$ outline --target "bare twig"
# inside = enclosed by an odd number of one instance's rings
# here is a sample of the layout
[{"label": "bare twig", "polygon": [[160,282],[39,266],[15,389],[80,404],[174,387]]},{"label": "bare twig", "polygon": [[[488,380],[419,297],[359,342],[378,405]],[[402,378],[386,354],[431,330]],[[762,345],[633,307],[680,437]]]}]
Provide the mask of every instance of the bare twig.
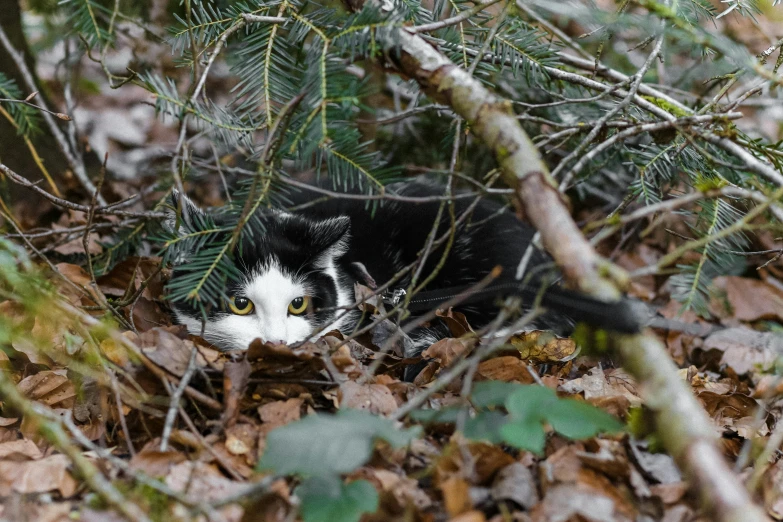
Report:
[{"label": "bare twig", "polygon": [[[84,189],[90,194],[95,193],[95,187],[89,178],[83,163],[78,157],[75,152],[71,150],[64,135],[52,116],[53,112],[49,110],[44,101],[40,99],[39,107],[51,133],[74,173]],[[32,73],[29,70],[21,53],[14,48],[2,27],[0,27],[0,42],[11,57],[21,74],[30,92],[37,92],[38,88],[35,84]],[[100,194],[97,201],[102,205],[107,204]]]},{"label": "bare twig", "polygon": [[478,4],[471,8],[461,12],[457,15],[453,17],[428,24],[424,24],[407,29],[414,33],[431,32],[443,28],[459,24],[480,12],[488,7],[502,0],[489,0],[488,2],[484,3],[479,2]]}]

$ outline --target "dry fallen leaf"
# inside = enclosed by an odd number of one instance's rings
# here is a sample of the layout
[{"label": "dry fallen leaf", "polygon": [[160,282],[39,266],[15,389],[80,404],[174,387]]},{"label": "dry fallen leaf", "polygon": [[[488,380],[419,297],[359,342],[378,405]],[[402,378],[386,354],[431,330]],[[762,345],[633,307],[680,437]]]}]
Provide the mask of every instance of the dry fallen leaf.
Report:
[{"label": "dry fallen leaf", "polygon": [[70,474],[71,462],[65,455],[57,454],[37,460],[22,462],[7,460],[0,461],[0,496],[6,497],[13,492],[24,494],[43,493],[54,491],[58,491],[63,497],[68,498],[74,494],[79,484]]},{"label": "dry fallen leaf", "polygon": [[716,350],[722,353],[719,364],[725,364],[729,366],[739,375],[769,371],[779,357],[783,356],[783,335],[772,332],[760,332],[744,327],[737,327],[717,331],[706,338],[703,343],[702,350]]},{"label": "dry fallen leaf", "polygon": [[534,378],[528,368],[528,364],[514,356],[501,356],[482,361],[479,365],[476,374],[476,380],[494,380],[508,382],[519,382],[525,384],[530,384],[534,382]]},{"label": "dry fallen leaf", "polygon": [[42,458],[43,455],[37,445],[32,441],[28,439],[19,439],[17,440],[9,441],[0,443],[0,459],[9,460],[34,460]]},{"label": "dry fallen leaf", "polygon": [[460,359],[470,353],[476,343],[476,339],[466,339],[446,338],[437,341],[421,353],[423,359],[433,359],[439,362],[441,367],[450,367],[456,360]]},{"label": "dry fallen leaf", "polygon": [[591,400],[612,397],[625,397],[632,406],[638,406],[642,404],[642,400],[639,396],[633,378],[623,370],[617,369],[606,372],[599,366],[589,369],[585,375],[561,384],[559,389],[572,394],[583,393],[586,400]]},{"label": "dry fallen leaf", "polygon": [[459,476],[454,475],[439,483],[439,488],[442,495],[446,511],[452,518],[473,509],[469,493],[469,483]]},{"label": "dry fallen leaf", "polygon": [[354,381],[346,381],[340,385],[338,397],[339,397],[341,408],[349,408],[365,410],[377,415],[387,415],[392,413],[397,410],[397,402],[389,388],[382,384],[360,384]]},{"label": "dry fallen leaf", "polygon": [[40,402],[51,407],[69,409],[74,406],[76,397],[76,390],[74,385],[66,376],[66,370],[55,370],[53,371],[43,371],[22,380],[17,386],[19,391],[29,398]]},{"label": "dry fallen leaf", "polygon": [[271,429],[282,426],[301,418],[301,409],[305,401],[300,398],[293,398],[285,401],[276,401],[263,405],[258,408],[258,413],[261,420],[267,429]]},{"label": "dry fallen leaf", "polygon": [[416,479],[390,471],[382,469],[369,468],[365,467],[352,474],[351,478],[360,478],[368,480],[374,484],[378,490],[389,495],[394,501],[394,508],[396,512],[404,511],[407,507],[411,506],[419,510],[423,510],[429,508],[433,503],[429,496],[423,491]]},{"label": "dry fallen leaf", "polygon": [[762,319],[768,319],[783,321],[783,291],[770,284],[760,280],[735,276],[721,276],[712,280],[715,287],[725,292],[726,299],[732,310],[724,310],[717,306],[713,306],[721,317],[731,317],[743,321],[756,321]]},{"label": "dry fallen leaf", "polygon": [[540,501],[535,480],[532,473],[528,467],[519,462],[515,462],[500,470],[494,480],[490,490],[490,494],[492,499],[497,502],[502,501],[512,501],[527,510],[529,510]]},{"label": "dry fallen leaf", "polygon": [[163,452],[148,446],[131,458],[130,463],[131,469],[141,471],[151,477],[166,477],[174,466],[187,460],[187,456],[183,453],[176,451],[165,451]]},{"label": "dry fallen leaf", "polygon": [[550,332],[538,330],[535,330],[514,335],[509,340],[510,344],[519,350],[522,359],[527,360],[533,363],[560,362],[569,360],[575,355],[577,348],[576,343],[571,339],[558,337],[554,334]]},{"label": "dry fallen leaf", "polygon": [[[143,354],[158,365],[177,377],[182,377],[187,369],[191,354],[195,347],[193,342],[181,338],[176,334],[182,331],[181,327],[168,327],[166,328],[154,328],[141,334],[139,340]],[[197,366],[204,367],[207,363],[200,351],[196,359]]]}]

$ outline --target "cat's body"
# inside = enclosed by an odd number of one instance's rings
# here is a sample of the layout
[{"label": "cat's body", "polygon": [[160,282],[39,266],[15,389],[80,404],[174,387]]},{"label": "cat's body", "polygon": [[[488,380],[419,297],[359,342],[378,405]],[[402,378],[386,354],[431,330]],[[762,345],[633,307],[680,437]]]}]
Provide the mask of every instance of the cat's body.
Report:
[{"label": "cat's body", "polygon": [[[256,224],[264,228],[252,234],[252,240],[244,239],[234,259],[245,275],[243,280],[229,283],[226,294],[238,299],[225,309],[211,309],[203,325],[201,312],[185,304],[175,304],[176,317],[194,334],[202,333],[209,342],[226,349],[245,349],[254,338],[291,343],[308,339],[315,332],[338,329],[347,334],[354,330],[361,316],[358,311],[343,309],[354,302],[354,283],[382,285],[416,262],[426,245],[441,204],[437,197],[443,195],[443,188],[432,184],[417,182],[390,186],[389,192],[407,198],[431,198],[426,202],[387,201],[373,209],[366,200],[338,198],[307,206],[298,212],[262,211]],[[474,198],[458,198],[455,203],[455,218],[464,220],[457,227],[449,254],[439,268],[447,240],[430,251],[417,280],[422,282],[439,267],[424,291],[467,287],[483,280],[499,265],[502,269],[500,280],[510,282],[533,236],[533,230],[520,221],[512,212],[493,201],[483,200],[474,205]],[[496,298],[488,298],[460,308],[473,327],[481,327],[497,316]],[[446,333],[440,324],[412,332],[417,349],[421,350]],[[450,231],[451,217],[447,206],[442,212],[439,226],[434,237],[438,238]],[[294,205],[317,199],[321,196],[305,190],[292,196]],[[408,270],[391,288],[406,288],[411,281],[413,270]],[[547,261],[543,255],[535,253],[528,266],[534,269]],[[185,211],[200,212],[192,206]],[[557,319],[567,321],[560,314]]]}]

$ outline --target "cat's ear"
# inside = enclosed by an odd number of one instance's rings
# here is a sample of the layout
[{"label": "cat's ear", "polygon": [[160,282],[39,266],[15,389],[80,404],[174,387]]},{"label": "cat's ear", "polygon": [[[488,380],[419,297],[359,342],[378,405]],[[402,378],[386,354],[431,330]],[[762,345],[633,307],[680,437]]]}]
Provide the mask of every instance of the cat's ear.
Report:
[{"label": "cat's ear", "polygon": [[[164,212],[166,215],[162,223],[163,227],[168,231],[181,236],[191,232],[195,229],[194,227],[193,220],[204,216],[204,212],[199,208],[184,194],[174,189],[166,201]],[[178,211],[181,207],[181,213]]]},{"label": "cat's ear", "polygon": [[316,222],[311,225],[311,230],[312,244],[319,250],[318,259],[321,262],[328,262],[329,259],[333,259],[341,256],[349,249],[350,239],[350,218],[346,216],[340,216]]}]

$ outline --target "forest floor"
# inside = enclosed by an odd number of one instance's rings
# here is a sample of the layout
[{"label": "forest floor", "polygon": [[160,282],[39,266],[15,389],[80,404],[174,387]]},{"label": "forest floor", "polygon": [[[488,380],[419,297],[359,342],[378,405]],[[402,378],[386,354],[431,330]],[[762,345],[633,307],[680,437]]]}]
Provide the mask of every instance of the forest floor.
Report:
[{"label": "forest floor", "polygon": [[[464,318],[457,311],[441,311],[454,337],[437,342],[423,354],[429,363],[413,382],[403,382],[401,356],[376,354],[389,332],[384,327],[352,341],[335,332],[295,348],[256,342],[244,353],[219,352],[173,323],[163,290],[169,274],[152,246],[142,255],[124,255],[94,280],[85,261],[84,244],[97,260],[110,248],[112,218],[93,218],[80,211],[63,212],[52,224],[53,205],[34,206],[20,204],[14,210],[24,230],[76,230],[90,223],[108,224],[88,237],[71,231],[42,236],[33,243],[53,264],[46,277],[54,293],[85,316],[103,316],[106,302],[131,301],[117,310],[135,330],[106,336],[98,346],[104,365],[88,358],[90,342],[76,330],[62,329],[61,317],[43,305],[35,311],[11,300],[0,302],[0,313],[14,324],[18,337],[0,350],[0,365],[23,395],[60,416],[87,464],[77,466],[54,437],[43,436],[41,427],[57,422],[42,411],[5,409],[0,421],[0,513],[1,520],[66,521],[77,515],[84,522],[122,519],[116,508],[84,475],[87,469],[99,469],[125,502],[137,505],[154,520],[186,520],[191,514],[230,521],[284,521],[296,515],[295,479],[271,476],[258,468],[271,432],[313,414],[353,408],[395,419],[418,403],[424,411],[467,404],[465,375],[452,376],[449,369],[482,347]],[[367,480],[379,494],[379,510],[362,520],[451,521],[457,522],[658,520],[677,522],[708,519],[672,459],[645,430],[640,390],[629,374],[601,354],[588,354],[571,340],[531,331],[474,364],[468,379],[542,385],[564,396],[597,405],[627,425],[627,431],[578,441],[549,428],[542,452],[519,450],[490,435],[468,437],[453,425],[466,419],[431,421],[409,445],[378,444],[370,459],[345,475],[348,481]],[[757,269],[741,276],[718,276],[709,320],[681,310],[664,278],[649,276],[634,281],[629,295],[656,306],[672,327],[656,330],[687,382],[712,419],[727,458],[741,471],[770,515],[783,519],[783,460],[778,460],[783,385],[778,362],[783,349],[783,268],[781,239],[762,232],[754,238],[757,255],[748,260]],[[103,191],[115,201],[145,191],[137,173],[166,158],[177,139],[176,125],[156,119],[149,93],[136,86],[110,91],[95,70],[96,91],[79,106],[76,120],[96,154],[108,154],[108,167],[117,177],[106,182]],[[674,216],[655,233],[602,252],[629,271],[650,265],[673,248],[671,234],[688,234]],[[201,204],[222,205],[220,180],[200,184],[193,192]],[[323,440],[314,432],[309,443],[327,453],[335,441]],[[211,144],[205,140],[191,144],[195,155],[210,156]],[[39,73],[45,81],[53,76],[46,66],[58,59],[42,57]],[[307,441],[291,439],[294,449],[307,453]],[[85,375],[72,361],[93,366]]]}]

